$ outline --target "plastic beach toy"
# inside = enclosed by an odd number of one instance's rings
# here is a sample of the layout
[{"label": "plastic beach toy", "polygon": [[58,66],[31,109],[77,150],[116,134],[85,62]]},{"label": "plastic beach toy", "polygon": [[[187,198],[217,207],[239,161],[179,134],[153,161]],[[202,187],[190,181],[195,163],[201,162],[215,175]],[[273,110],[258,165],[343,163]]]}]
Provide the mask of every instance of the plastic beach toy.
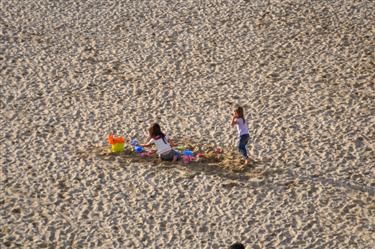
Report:
[{"label": "plastic beach toy", "polygon": [[189,164],[191,162],[191,158],[188,156],[183,156],[183,161],[185,164]]},{"label": "plastic beach toy", "polygon": [[194,153],[192,151],[188,150],[185,150],[181,153],[185,156],[194,156]]},{"label": "plastic beach toy", "polygon": [[114,137],[111,133],[108,137],[108,140],[109,144],[124,143],[125,140],[124,137]]},{"label": "plastic beach toy", "polygon": [[215,158],[216,156],[216,154],[214,152],[210,151],[208,152],[206,152],[205,157],[208,158]]},{"label": "plastic beach toy", "polygon": [[111,133],[108,137],[108,143],[112,145],[111,150],[113,152],[120,152],[124,151],[124,141],[125,141],[124,137],[114,137]]},{"label": "plastic beach toy", "polygon": [[192,161],[194,160],[194,153],[192,151],[188,150],[184,150],[182,153],[183,162],[186,164],[188,164]]},{"label": "plastic beach toy", "polygon": [[132,147],[133,146],[137,146],[139,144],[137,139],[132,139],[131,142]]},{"label": "plastic beach toy", "polygon": [[203,152],[199,152],[199,154],[198,152],[196,156],[199,158],[205,158],[206,157],[204,153]]},{"label": "plastic beach toy", "polygon": [[197,159],[196,158],[192,156],[182,156],[183,162],[186,164],[188,164],[193,161]]},{"label": "plastic beach toy", "polygon": [[144,151],[144,148],[141,146],[134,146],[134,151],[138,153],[140,153]]},{"label": "plastic beach toy", "polygon": [[181,145],[177,147],[176,148],[176,149],[182,151],[186,149],[186,147]]},{"label": "plastic beach toy", "polygon": [[215,149],[215,153],[218,154],[222,154],[224,151],[222,147],[218,147]]}]

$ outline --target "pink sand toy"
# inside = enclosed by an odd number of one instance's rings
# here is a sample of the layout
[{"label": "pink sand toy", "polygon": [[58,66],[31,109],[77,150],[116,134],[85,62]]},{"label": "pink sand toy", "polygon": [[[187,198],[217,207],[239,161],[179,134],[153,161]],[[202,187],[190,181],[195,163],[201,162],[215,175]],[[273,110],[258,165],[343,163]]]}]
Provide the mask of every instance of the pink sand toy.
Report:
[{"label": "pink sand toy", "polygon": [[182,159],[183,157],[183,162],[186,164],[190,164],[191,162],[196,160],[196,158],[191,156],[183,156]]},{"label": "pink sand toy", "polygon": [[198,152],[200,153],[197,153],[196,157],[197,155],[197,158],[204,158],[207,156],[202,152]]},{"label": "pink sand toy", "polygon": [[195,160],[194,153],[192,151],[188,150],[185,150],[181,153],[183,154],[182,157],[183,161],[185,164],[189,164],[190,162]]},{"label": "pink sand toy", "polygon": [[218,147],[215,149],[215,153],[218,154],[223,154],[224,151],[222,147]]}]

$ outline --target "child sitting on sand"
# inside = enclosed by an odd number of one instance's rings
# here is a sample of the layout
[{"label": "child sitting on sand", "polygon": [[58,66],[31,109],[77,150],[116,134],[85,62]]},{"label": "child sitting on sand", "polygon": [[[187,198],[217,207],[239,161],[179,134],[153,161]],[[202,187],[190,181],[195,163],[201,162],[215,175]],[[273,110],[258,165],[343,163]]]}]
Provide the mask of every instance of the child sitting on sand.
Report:
[{"label": "child sitting on sand", "polygon": [[239,140],[238,149],[244,158],[245,160],[245,164],[249,164],[249,158],[247,152],[246,146],[249,140],[249,133],[248,128],[246,122],[244,118],[244,112],[242,107],[238,106],[235,110],[232,117],[231,124],[233,127],[235,124],[238,132]]},{"label": "child sitting on sand", "polygon": [[170,147],[174,145],[166,136],[161,130],[159,124],[155,123],[149,128],[150,141],[146,144],[141,144],[141,146],[146,147],[151,147],[154,143],[157,149],[157,153],[159,156],[161,160],[170,161],[175,162],[179,157],[179,153],[174,150]]}]

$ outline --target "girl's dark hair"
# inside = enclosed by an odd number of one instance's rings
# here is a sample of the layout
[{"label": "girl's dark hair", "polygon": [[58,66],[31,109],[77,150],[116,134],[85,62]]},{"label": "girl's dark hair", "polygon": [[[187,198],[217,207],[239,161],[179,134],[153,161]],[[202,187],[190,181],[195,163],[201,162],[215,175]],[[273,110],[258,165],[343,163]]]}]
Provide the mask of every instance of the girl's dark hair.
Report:
[{"label": "girl's dark hair", "polygon": [[235,111],[238,115],[240,119],[241,117],[244,123],[246,122],[244,118],[244,111],[242,107],[241,106],[237,106],[235,110]]},{"label": "girl's dark hair", "polygon": [[149,132],[150,138],[159,139],[157,138],[162,138],[165,143],[166,143],[165,138],[165,134],[163,133],[162,132],[160,127],[158,123],[154,123],[149,129]]}]

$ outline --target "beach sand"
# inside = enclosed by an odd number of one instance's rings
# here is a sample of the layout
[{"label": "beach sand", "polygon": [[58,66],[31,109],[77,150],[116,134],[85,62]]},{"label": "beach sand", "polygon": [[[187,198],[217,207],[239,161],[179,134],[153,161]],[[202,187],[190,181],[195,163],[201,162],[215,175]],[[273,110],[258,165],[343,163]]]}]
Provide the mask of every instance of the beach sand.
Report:
[{"label": "beach sand", "polygon": [[[27,1],[0,1],[0,80],[1,169],[0,180],[0,248],[226,248],[237,240],[251,248],[375,248],[375,80],[374,57],[375,5],[373,1],[139,1]],[[149,160],[126,160],[123,154],[98,153],[105,147],[108,134],[125,135],[128,144],[131,138],[146,141],[149,124],[158,121],[167,135],[181,144],[187,143],[223,147],[226,152],[236,151],[237,135],[229,121],[235,104],[244,106],[250,132],[249,151],[254,162],[246,169],[238,167],[239,155],[221,164],[188,165],[153,162]]]}]

